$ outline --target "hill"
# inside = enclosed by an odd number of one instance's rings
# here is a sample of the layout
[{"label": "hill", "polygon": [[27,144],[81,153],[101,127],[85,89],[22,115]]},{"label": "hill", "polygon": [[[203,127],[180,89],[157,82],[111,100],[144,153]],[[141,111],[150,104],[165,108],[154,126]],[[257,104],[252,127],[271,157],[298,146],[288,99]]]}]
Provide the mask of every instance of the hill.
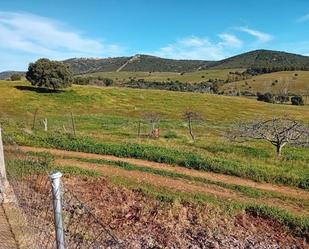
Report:
[{"label": "hill", "polygon": [[296,70],[309,70],[309,57],[296,54],[289,53],[277,51],[267,50],[255,50],[228,58],[217,62],[210,66],[210,68],[222,69],[231,68],[251,68],[255,69],[268,68],[273,68],[277,71]]},{"label": "hill", "polygon": [[199,60],[178,60],[168,59],[147,55],[137,55],[129,57],[119,57],[102,59],[78,58],[69,59],[64,61],[65,64],[69,65],[75,74],[81,74],[98,72],[123,71],[129,71],[133,72],[137,71],[148,72],[184,72],[195,71],[199,69],[204,66],[212,64],[212,62]]},{"label": "hill", "polygon": [[100,59],[84,58],[74,58],[63,61],[66,65],[70,66],[70,67],[74,74],[83,74],[97,72],[102,72],[115,71],[130,59],[132,57],[116,57],[112,58],[104,58]]},{"label": "hill", "polygon": [[[193,60],[178,60],[162,58],[154,56],[138,54],[139,55],[124,57],[102,58],[75,58],[64,60],[63,62],[70,67],[75,75],[102,72],[160,72],[183,73],[194,72],[211,69],[217,70],[226,69],[251,69],[255,73],[265,73],[277,71],[309,70],[309,57],[290,53],[268,50],[255,50],[238,55],[219,61]],[[8,71],[0,73],[0,79],[7,79],[14,71]]]},{"label": "hill", "polygon": [[80,74],[100,72],[118,72],[122,71],[131,72],[191,72],[206,69],[234,69],[238,68],[245,69],[252,69],[257,70],[261,73],[272,71],[303,70],[309,70],[309,57],[290,53],[268,50],[255,50],[238,55],[219,61],[193,60],[178,60],[162,58],[148,55],[137,55],[129,57],[120,57],[101,59],[93,59],[77,58],[66,60],[63,62],[70,66],[75,74]]},{"label": "hill", "polygon": [[3,71],[5,72],[0,72],[0,80],[4,80],[10,78],[11,76],[11,75],[15,74],[19,74],[23,75],[26,73],[22,71]]}]

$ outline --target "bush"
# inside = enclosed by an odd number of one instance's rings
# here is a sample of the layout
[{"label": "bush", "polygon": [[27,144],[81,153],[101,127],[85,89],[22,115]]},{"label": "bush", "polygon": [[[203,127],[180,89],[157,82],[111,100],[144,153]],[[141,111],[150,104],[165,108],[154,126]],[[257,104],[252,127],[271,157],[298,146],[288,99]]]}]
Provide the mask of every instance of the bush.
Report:
[{"label": "bush", "polygon": [[13,81],[16,81],[21,80],[21,75],[19,74],[12,74],[10,78],[12,82]]},{"label": "bush", "polygon": [[106,79],[103,79],[104,84],[107,86],[111,86],[113,84],[113,80],[108,78],[104,78]]},{"label": "bush", "polygon": [[302,96],[295,96],[291,98],[292,105],[304,105],[304,102]]},{"label": "bush", "polygon": [[164,136],[164,138],[170,139],[177,138],[178,138],[178,136],[176,132],[172,131],[168,131]]},{"label": "bush", "polygon": [[275,97],[275,101],[278,102],[283,103],[291,101],[289,100],[291,99],[287,96],[281,95],[279,95]]},{"label": "bush", "polygon": [[274,98],[272,94],[270,93],[260,94],[262,93],[257,93],[257,100],[259,101],[263,101],[268,103],[272,103],[274,102]]}]

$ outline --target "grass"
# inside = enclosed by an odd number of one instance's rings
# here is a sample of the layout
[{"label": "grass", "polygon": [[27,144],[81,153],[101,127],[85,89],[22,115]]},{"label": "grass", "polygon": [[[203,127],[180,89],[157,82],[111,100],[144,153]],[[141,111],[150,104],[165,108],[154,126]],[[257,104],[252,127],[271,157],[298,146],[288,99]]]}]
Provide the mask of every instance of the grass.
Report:
[{"label": "grass", "polygon": [[[241,144],[230,143],[223,138],[223,134],[234,122],[254,119],[258,116],[269,117],[276,115],[287,115],[309,123],[309,106],[274,105],[266,103],[262,103],[252,99],[204,94],[118,88],[114,87],[102,88],[83,86],[77,86],[59,93],[41,93],[30,87],[22,90],[17,86],[29,86],[26,82],[21,81],[17,82],[0,81],[0,105],[1,125],[4,131],[3,136],[7,143],[10,137],[19,144],[47,147],[51,147],[102,154],[110,154],[123,157],[133,157],[174,164],[186,167],[234,175],[259,181],[263,181],[299,187],[309,189],[309,149],[288,147],[283,150],[284,158],[277,158],[273,147],[267,143],[254,141]],[[128,183],[128,179],[114,179],[114,182],[124,182],[127,187],[131,184],[133,188],[143,188],[150,193],[155,193],[157,199],[168,201],[174,198],[212,203],[230,210],[238,210],[245,209],[249,212],[275,219],[291,227],[300,227],[300,234],[308,233],[308,219],[300,220],[277,209],[270,209],[252,205],[248,206],[238,203],[231,203],[211,196],[188,193],[175,193],[170,190],[155,189],[150,186],[140,186],[138,183]],[[142,113],[153,111],[160,113],[160,121],[158,125],[162,135],[159,139],[151,139],[145,136],[148,130],[147,122],[143,122],[141,128],[143,136],[137,137],[138,121],[142,119]],[[194,142],[191,141],[187,130],[187,124],[182,120],[183,112],[190,109],[200,113],[206,121],[193,123],[193,130],[198,139]],[[44,167],[38,168],[34,171],[26,168],[32,163],[13,160],[9,164],[12,170],[27,170],[23,174],[28,172],[47,171]],[[253,198],[257,198],[264,193],[254,190],[231,185],[224,187],[231,188]],[[99,172],[77,170],[73,167],[65,167],[66,172],[70,174],[77,174],[97,177]],[[71,132],[70,114],[72,110],[76,121],[77,137],[69,135],[63,136],[63,131]],[[186,176],[157,171],[151,174],[160,174],[185,180]],[[45,133],[39,121],[48,117],[49,132]],[[35,129],[31,130],[34,110],[39,109]],[[202,179],[190,179],[198,182]],[[25,165],[20,168],[16,165]]]},{"label": "grass", "polygon": [[296,168],[289,168],[282,162],[280,167],[273,168],[266,165],[261,165],[252,163],[247,165],[238,161],[233,161],[223,158],[210,156],[206,157],[201,154],[194,152],[179,151],[175,149],[150,145],[136,144],[128,143],[124,144],[106,143],[99,143],[92,139],[87,137],[75,137],[65,134],[58,135],[50,134],[44,134],[44,136],[29,136],[25,135],[22,139],[18,140],[21,137],[16,137],[17,142],[22,145],[49,147],[67,150],[106,155],[112,155],[122,157],[128,157],[148,160],[162,163],[173,164],[188,168],[226,174],[245,178],[260,182],[270,182],[299,187],[300,188],[309,189],[308,174],[308,170],[307,166]]},{"label": "grass", "polygon": [[[283,150],[284,158],[278,159],[272,146],[262,142],[247,142],[241,145],[230,143],[223,138],[224,133],[232,123],[254,119],[258,116],[269,117],[276,115],[287,115],[309,123],[309,106],[303,106],[277,105],[259,102],[255,100],[238,97],[217,96],[217,95],[117,88],[76,87],[57,93],[41,93],[30,87],[23,91],[19,86],[28,86],[24,81],[16,82],[0,81],[0,113],[3,121],[2,126],[21,144],[27,144],[48,146],[99,153],[106,153],[121,156],[128,156],[169,163],[239,176],[259,181],[271,182],[308,188],[309,170],[307,166],[309,161],[308,149],[303,149],[288,147]],[[159,139],[147,139],[148,125],[142,118],[144,112],[154,111],[160,113],[160,121],[158,125],[162,135]],[[200,113],[206,121],[193,123],[193,130],[197,138],[195,142],[191,141],[188,132],[187,123],[182,119],[183,113],[189,108]],[[89,144],[87,139],[58,141],[54,134],[62,134],[64,130],[71,132],[70,114],[73,110],[78,138],[90,137]],[[46,117],[48,118],[49,132],[45,134],[39,122]],[[35,130],[31,132],[33,113],[39,107]],[[141,127],[142,137],[137,137],[138,121],[143,120]],[[35,142],[35,137],[39,138],[40,142]]]},{"label": "grass", "polygon": [[259,205],[254,203],[244,204],[236,202],[229,200],[223,200],[211,195],[187,193],[187,192],[174,191],[168,188],[160,188],[154,187],[149,184],[142,184],[119,176],[115,176],[109,178],[111,182],[118,185],[123,186],[127,188],[142,192],[151,197],[163,202],[185,201],[205,203],[219,207],[225,212],[230,215],[234,215],[244,209],[248,213],[257,216],[272,220],[288,227],[292,233],[298,236],[307,237],[309,230],[309,218],[307,217],[290,214],[290,213],[282,209],[263,205]]},{"label": "grass", "polygon": [[218,79],[227,80],[229,72],[235,72],[237,71],[242,73],[243,69],[223,69],[221,70],[204,70],[192,72],[184,73],[184,74],[173,72],[128,72],[124,71],[120,72],[100,72],[87,74],[84,76],[100,76],[104,78],[109,78],[113,79],[116,84],[121,84],[129,81],[132,79],[138,80],[139,79],[143,79],[146,81],[161,81],[159,82],[175,81],[177,80],[181,82],[192,83],[198,83],[212,79]]},{"label": "grass", "polygon": [[230,184],[222,182],[210,180],[202,177],[196,177],[185,174],[173,172],[167,170],[157,169],[145,166],[136,166],[136,165],[121,161],[113,161],[101,159],[80,158],[74,157],[74,159],[84,162],[87,162],[97,164],[107,165],[119,167],[126,170],[131,171],[136,171],[154,174],[174,179],[180,179],[187,180],[191,182],[198,183],[209,184],[218,186],[236,191],[242,194],[247,197],[260,199],[271,198],[276,198],[285,201],[289,201],[294,203],[298,203],[301,206],[309,207],[309,202],[305,201],[302,199],[298,200],[297,198],[290,197],[272,192],[268,191],[261,190],[251,187],[234,184]]},{"label": "grass", "polygon": [[46,153],[26,153],[31,156],[24,158],[10,158],[6,160],[7,166],[7,171],[9,180],[13,179],[17,179],[29,176],[40,174],[48,174],[53,171],[60,171],[64,174],[81,176],[94,177],[99,177],[103,174],[94,170],[83,169],[72,166],[62,166],[56,165],[52,162],[53,158],[52,154]]},{"label": "grass", "polygon": [[[242,210],[254,215],[273,220],[288,227],[295,235],[306,237],[308,235],[309,223],[309,218],[292,214],[282,209],[253,203],[241,203],[229,200],[225,200],[212,195],[175,191],[169,188],[159,187],[155,187],[147,183],[136,182],[128,179],[114,176],[108,178],[112,183],[126,187],[137,191],[141,191],[146,194],[162,202],[185,201],[207,203],[219,207],[228,214],[232,215]],[[73,166],[58,166],[53,164],[54,157],[48,153],[35,153],[27,153],[27,158],[19,158],[11,159],[12,155],[8,155],[7,168],[9,177],[26,177],[31,175],[42,174],[55,170],[61,170],[61,172],[66,174],[90,177],[101,177],[100,173],[94,170],[89,170],[77,168]],[[203,181],[199,178],[186,176],[186,175],[143,167],[138,167],[131,164],[120,162],[115,162],[103,160],[96,160],[88,159],[84,161],[96,163],[106,163],[129,170],[138,170],[145,172],[161,175],[166,177],[177,178],[196,181]],[[225,187],[233,189],[234,185],[225,185]],[[257,197],[258,190],[253,190],[254,196]],[[249,187],[244,193],[251,189]],[[207,183],[215,184],[217,183],[212,183],[207,181]],[[241,191],[245,189],[238,189]]]},{"label": "grass", "polygon": [[296,94],[300,94],[304,93],[309,96],[309,88],[308,84],[309,80],[309,71],[284,71],[282,72],[277,72],[265,74],[254,76],[250,79],[240,81],[227,84],[222,87],[227,92],[234,89],[234,90],[247,91],[254,93],[259,92],[272,92],[277,94],[280,93],[280,89],[285,85],[285,81],[290,81],[289,88],[289,92]]}]

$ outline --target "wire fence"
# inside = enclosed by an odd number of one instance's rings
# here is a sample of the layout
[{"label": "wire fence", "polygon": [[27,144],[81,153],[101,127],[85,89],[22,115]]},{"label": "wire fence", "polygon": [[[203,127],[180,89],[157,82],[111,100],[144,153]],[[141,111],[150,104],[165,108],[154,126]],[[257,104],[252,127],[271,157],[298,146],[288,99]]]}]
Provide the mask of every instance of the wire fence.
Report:
[{"label": "wire fence", "polygon": [[[2,135],[4,143],[4,154],[6,165],[7,178],[10,186],[6,191],[6,199],[13,199],[9,202],[20,212],[20,218],[16,217],[21,236],[17,239],[19,244],[23,244],[23,248],[37,248],[39,249],[60,248],[56,241],[51,182],[48,176],[50,170],[49,163],[49,159],[47,155],[36,155],[23,152],[13,138],[4,131]],[[90,208],[76,197],[73,190],[62,184],[60,188],[62,203],[62,217],[63,219],[65,248],[73,249],[77,249],[125,248],[123,244],[106,224],[94,215]]]}]

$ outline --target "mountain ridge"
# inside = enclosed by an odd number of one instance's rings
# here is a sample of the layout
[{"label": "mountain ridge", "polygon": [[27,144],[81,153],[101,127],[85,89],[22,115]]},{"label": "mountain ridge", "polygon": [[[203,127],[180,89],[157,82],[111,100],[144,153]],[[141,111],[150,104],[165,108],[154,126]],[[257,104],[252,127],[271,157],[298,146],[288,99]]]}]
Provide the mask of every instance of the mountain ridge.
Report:
[{"label": "mountain ridge", "polygon": [[[180,73],[197,71],[207,69],[235,69],[239,68],[244,69],[251,69],[263,72],[279,71],[298,70],[309,70],[309,56],[307,56],[280,51],[261,49],[259,49],[239,54],[219,61],[200,60],[180,59],[175,59],[163,58],[151,55],[139,54],[132,56],[113,57],[103,58],[71,58],[63,61],[63,63],[69,66],[75,75],[99,72],[118,72],[122,71],[135,72],[175,72]],[[7,71],[0,73],[0,79],[4,79],[9,78],[13,71]],[[20,71],[17,73],[25,73]]]}]

